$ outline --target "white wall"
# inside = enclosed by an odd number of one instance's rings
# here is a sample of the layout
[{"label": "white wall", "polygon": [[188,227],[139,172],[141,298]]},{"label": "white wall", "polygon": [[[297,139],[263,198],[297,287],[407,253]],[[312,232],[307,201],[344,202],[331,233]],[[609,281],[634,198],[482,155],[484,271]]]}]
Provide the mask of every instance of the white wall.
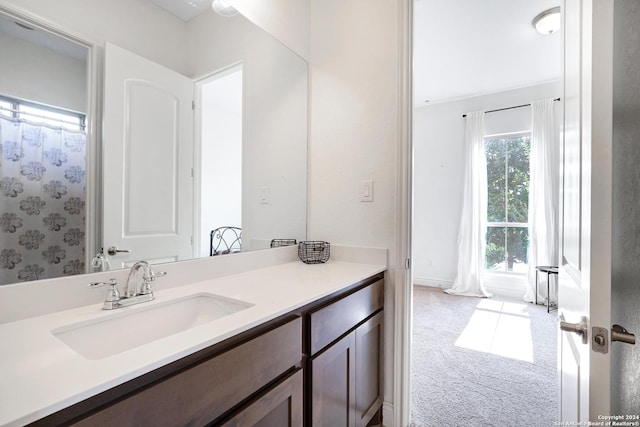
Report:
[{"label": "white wall", "polygon": [[[399,74],[400,30],[398,25],[403,2],[383,0],[311,0],[311,110],[309,192],[309,237],[337,244],[389,248],[389,269],[385,277],[385,306],[384,399],[387,404],[393,402],[394,309],[395,273],[402,266],[395,265],[398,250],[396,233],[399,198],[397,187],[400,172],[398,166],[399,140]],[[374,201],[364,203],[359,200],[359,184],[361,180],[374,180]]]},{"label": "white wall", "polygon": [[146,0],[110,0],[106,1],[96,0],[0,0],[1,5],[20,11],[73,35],[102,46],[106,40],[137,54],[181,73],[187,74],[187,52],[184,48],[186,41],[186,23]]},{"label": "white wall", "polygon": [[87,80],[86,75],[87,68],[85,61],[61,54],[53,50],[39,46],[19,38],[0,33],[0,50],[1,54],[0,63],[3,69],[0,75],[0,93],[12,97],[58,107],[79,112],[87,112],[86,99]]},{"label": "white wall", "polygon": [[[561,86],[557,82],[542,85],[435,104],[415,109],[413,125],[414,163],[414,206],[413,247],[414,283],[449,288],[455,278],[458,259],[457,248],[458,230],[462,205],[463,179],[464,174],[462,157],[463,153],[464,123],[463,114],[474,111],[495,109],[530,103],[534,99],[561,97]],[[509,287],[509,283],[489,278],[487,285],[495,292],[500,292]],[[518,292],[524,292],[525,283],[521,280],[518,284]],[[508,119],[509,113],[502,116]]]},{"label": "white wall", "polygon": [[247,18],[271,34],[299,55],[305,59],[309,60],[309,23],[310,3],[306,0],[272,0],[268,1],[260,0],[227,0],[228,4],[234,7]]}]

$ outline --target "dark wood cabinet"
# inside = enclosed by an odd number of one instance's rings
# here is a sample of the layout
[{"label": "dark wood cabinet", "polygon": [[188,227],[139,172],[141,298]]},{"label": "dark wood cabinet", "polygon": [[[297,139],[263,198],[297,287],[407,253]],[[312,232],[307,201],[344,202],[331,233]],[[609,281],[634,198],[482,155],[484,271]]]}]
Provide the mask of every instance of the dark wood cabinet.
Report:
[{"label": "dark wood cabinet", "polygon": [[[103,426],[107,425],[128,426],[187,426],[220,425],[221,421],[238,407],[260,393],[269,392],[244,415],[239,417],[238,423],[228,425],[246,425],[246,417],[264,407],[266,403],[289,391],[293,398],[288,400],[282,398],[288,412],[302,418],[303,406],[301,380],[295,374],[289,382],[276,384],[281,377],[294,371],[301,372],[302,349],[301,345],[302,321],[300,317],[288,316],[277,321],[264,330],[253,331],[247,335],[235,337],[230,343],[223,343],[223,349],[217,352],[215,346],[204,352],[215,351],[210,355],[197,355],[173,363],[177,365],[152,372],[39,421],[33,425]],[[273,418],[278,416],[278,404],[273,409]],[[270,419],[269,413],[264,413],[265,423]],[[300,427],[301,423],[291,425]]]},{"label": "dark wood cabinet", "polygon": [[220,424],[225,427],[303,427],[303,369],[298,369],[279,383],[258,396],[236,412],[227,420],[223,420]]},{"label": "dark wood cabinet", "polygon": [[311,425],[315,426],[350,427],[355,427],[356,416],[355,409],[356,396],[355,389],[355,334],[351,333],[340,340],[312,359],[310,363],[311,389]]},{"label": "dark wood cabinet", "polygon": [[383,367],[382,363],[383,335],[383,312],[381,311],[375,315],[355,330],[355,346],[356,362],[355,366],[356,414],[356,427],[365,427],[381,407],[382,403],[382,381]]},{"label": "dark wood cabinet", "polygon": [[313,426],[336,427],[365,427],[375,417],[379,420],[382,401],[382,361],[383,277],[382,273],[327,296],[298,309],[78,403],[35,422],[33,426],[98,426],[107,425],[130,426],[165,426],[292,427]]},{"label": "dark wood cabinet", "polygon": [[307,376],[309,384],[309,398],[307,424],[314,427],[366,427],[369,422],[380,410],[382,403],[382,391],[383,281],[379,280],[349,295],[309,313],[305,319],[308,324],[305,328],[310,330],[309,341],[305,347],[308,351]]}]

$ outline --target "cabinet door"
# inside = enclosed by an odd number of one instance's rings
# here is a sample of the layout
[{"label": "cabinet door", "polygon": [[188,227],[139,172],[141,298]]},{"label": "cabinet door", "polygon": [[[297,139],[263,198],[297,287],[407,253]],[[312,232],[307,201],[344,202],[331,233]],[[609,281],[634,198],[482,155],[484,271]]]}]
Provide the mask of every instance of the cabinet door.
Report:
[{"label": "cabinet door", "polygon": [[226,427],[302,427],[303,423],[303,373],[302,369],[298,369],[297,371],[259,397],[246,407],[233,416],[227,421],[221,424]]},{"label": "cabinet door", "polygon": [[382,366],[383,312],[379,312],[355,330],[356,363],[355,367],[356,379],[356,427],[365,427],[381,406],[382,402]]},{"label": "cabinet door", "polygon": [[311,360],[311,424],[315,427],[355,427],[356,416],[355,411],[355,332],[352,332]]}]

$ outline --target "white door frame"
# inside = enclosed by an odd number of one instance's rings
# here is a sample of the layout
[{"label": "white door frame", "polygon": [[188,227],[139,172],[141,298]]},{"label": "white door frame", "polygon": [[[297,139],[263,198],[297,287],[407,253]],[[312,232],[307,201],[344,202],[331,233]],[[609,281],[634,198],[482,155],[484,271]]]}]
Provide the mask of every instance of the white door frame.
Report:
[{"label": "white door frame", "polygon": [[[411,259],[411,214],[412,210],[411,187],[412,168],[411,157],[412,146],[411,137],[412,92],[411,88],[412,46],[412,0],[404,0],[401,4],[399,28],[401,33],[399,37],[400,65],[399,73],[400,77],[399,134],[398,178],[398,210],[397,246],[398,258],[391,264],[397,267],[394,277],[396,285],[395,298],[394,361],[394,374],[393,394],[394,404],[392,421],[388,426],[405,427],[409,424],[410,410],[410,364],[412,301],[411,268],[402,268],[405,259]],[[610,192],[610,183],[595,183],[599,194]],[[606,407],[592,401],[595,405],[591,409],[592,413],[606,411]],[[597,372],[591,372],[597,383],[604,384]],[[593,77],[597,82],[610,81],[606,76]],[[609,323],[600,319],[590,319],[598,322],[606,328]],[[609,41],[595,37],[595,43],[601,44]],[[589,261],[585,260],[588,269]]]},{"label": "white door frame", "polygon": [[[194,257],[201,257],[198,253],[201,243],[201,231],[202,187],[202,168],[200,160],[202,153],[202,87],[209,82],[225,75],[239,68],[244,69],[244,61],[237,61],[218,69],[207,73],[194,79],[194,140],[193,187],[194,194],[193,211],[193,253]],[[243,117],[245,116],[245,105],[244,94],[246,90],[243,75]],[[243,145],[244,147],[245,124],[243,119]]]},{"label": "white door frame", "polygon": [[399,46],[398,85],[399,95],[398,116],[398,178],[396,192],[398,196],[396,213],[398,218],[396,233],[397,238],[395,244],[397,256],[390,264],[397,267],[390,272],[394,274],[395,291],[394,336],[393,400],[392,417],[388,410],[383,411],[383,418],[394,420],[388,426],[407,427],[410,421],[410,404],[411,400],[410,379],[410,368],[412,321],[412,300],[411,229],[413,206],[412,198],[413,160],[412,135],[412,122],[413,100],[412,94],[413,22],[413,0],[401,0],[398,5]]},{"label": "white door frame", "polygon": [[565,23],[565,92],[564,97],[565,113],[563,177],[563,201],[558,315],[560,320],[579,324],[583,316],[587,324],[582,337],[564,330],[559,333],[558,366],[560,376],[559,397],[559,422],[598,421],[599,417],[610,413],[611,382],[610,377],[610,351],[599,351],[591,345],[597,328],[609,329],[611,322],[611,241],[612,207],[613,70],[614,0],[565,0],[563,4]]}]

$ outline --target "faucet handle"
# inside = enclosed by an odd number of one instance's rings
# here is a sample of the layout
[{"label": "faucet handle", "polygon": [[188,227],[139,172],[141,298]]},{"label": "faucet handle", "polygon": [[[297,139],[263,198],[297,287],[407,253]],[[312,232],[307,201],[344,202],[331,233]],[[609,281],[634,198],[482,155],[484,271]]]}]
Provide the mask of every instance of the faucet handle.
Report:
[{"label": "faucet handle", "polygon": [[105,286],[109,286],[111,287],[108,291],[105,299],[105,303],[111,302],[115,302],[120,300],[120,294],[117,288],[117,280],[114,278],[109,279],[109,280],[101,282],[91,282],[88,286],[92,288]]},{"label": "faucet handle", "polygon": [[167,275],[167,272],[163,271],[156,271],[150,270],[151,279],[152,281],[156,279],[156,278],[163,277]]},{"label": "faucet handle", "polygon": [[147,294],[152,294],[151,283],[153,281],[157,278],[166,276],[168,274],[164,271],[154,271],[149,269],[148,275],[143,276],[143,282],[140,290],[140,294],[146,295]]}]

